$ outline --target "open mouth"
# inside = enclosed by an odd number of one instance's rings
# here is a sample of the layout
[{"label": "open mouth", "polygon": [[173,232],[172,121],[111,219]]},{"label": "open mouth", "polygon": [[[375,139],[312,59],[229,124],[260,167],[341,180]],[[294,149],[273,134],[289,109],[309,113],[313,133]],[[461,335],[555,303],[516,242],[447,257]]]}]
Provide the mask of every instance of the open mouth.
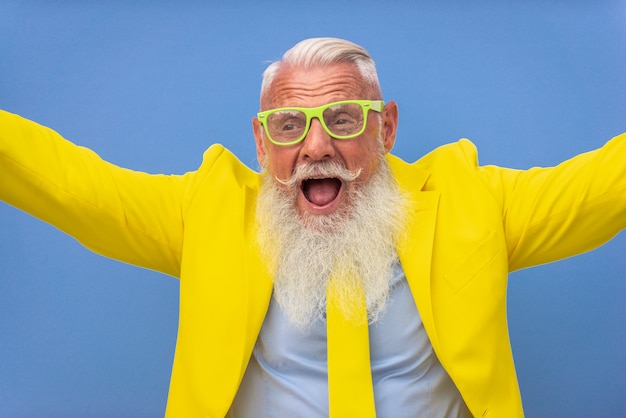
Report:
[{"label": "open mouth", "polygon": [[340,179],[336,178],[312,178],[310,179],[305,179],[301,184],[301,189],[305,198],[314,205],[321,207],[328,205],[336,199],[342,187],[342,183]]}]

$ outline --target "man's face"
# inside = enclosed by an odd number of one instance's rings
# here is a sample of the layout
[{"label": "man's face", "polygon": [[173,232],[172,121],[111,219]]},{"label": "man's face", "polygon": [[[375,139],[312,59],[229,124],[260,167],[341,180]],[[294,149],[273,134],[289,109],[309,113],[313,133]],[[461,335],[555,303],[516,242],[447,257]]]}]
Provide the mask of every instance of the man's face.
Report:
[{"label": "man's face", "polygon": [[[252,119],[258,160],[274,178],[284,181],[290,179],[296,167],[304,163],[336,162],[353,172],[361,171],[359,177],[351,184],[335,179],[316,179],[312,181],[300,181],[295,199],[299,213],[307,215],[329,215],[348,205],[348,188],[367,182],[379,164],[381,141],[384,152],[388,152],[394,144],[397,124],[397,105],[393,102],[389,102],[378,119],[376,112],[369,111],[365,132],[356,138],[337,140],[328,135],[317,119],[313,119],[307,135],[303,141],[294,145],[282,146],[276,145],[269,141],[258,119]],[[282,67],[277,73],[268,91],[261,100],[261,110],[292,106],[299,107],[315,107],[342,100],[361,99],[380,99],[373,96],[371,89],[366,88],[355,64],[341,63],[306,70],[298,67]],[[276,182],[279,187],[283,187],[280,182]]]}]

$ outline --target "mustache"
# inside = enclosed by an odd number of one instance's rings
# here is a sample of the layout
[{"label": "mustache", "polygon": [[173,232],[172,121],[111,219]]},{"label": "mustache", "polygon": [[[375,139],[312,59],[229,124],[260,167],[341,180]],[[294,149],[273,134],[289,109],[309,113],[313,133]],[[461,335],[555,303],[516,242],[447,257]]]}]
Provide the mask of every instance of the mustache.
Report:
[{"label": "mustache", "polygon": [[296,166],[291,176],[284,180],[277,177],[274,179],[279,183],[289,188],[296,188],[304,181],[308,179],[323,178],[336,178],[345,183],[354,181],[361,175],[362,168],[352,171],[348,169],[341,163],[337,161],[328,161],[314,162],[305,162]]}]

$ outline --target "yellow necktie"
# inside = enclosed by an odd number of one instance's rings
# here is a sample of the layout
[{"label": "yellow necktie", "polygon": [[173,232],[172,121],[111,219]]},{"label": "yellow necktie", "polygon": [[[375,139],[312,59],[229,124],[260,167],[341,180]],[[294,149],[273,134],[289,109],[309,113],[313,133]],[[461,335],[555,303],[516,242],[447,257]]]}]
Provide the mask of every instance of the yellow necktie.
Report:
[{"label": "yellow necktie", "polygon": [[328,286],[326,296],[328,365],[329,418],[375,418],[376,416],[372,378],[371,374],[368,327],[368,321],[364,294],[362,294],[362,306],[358,313],[358,318],[347,319],[339,309],[332,286]]}]

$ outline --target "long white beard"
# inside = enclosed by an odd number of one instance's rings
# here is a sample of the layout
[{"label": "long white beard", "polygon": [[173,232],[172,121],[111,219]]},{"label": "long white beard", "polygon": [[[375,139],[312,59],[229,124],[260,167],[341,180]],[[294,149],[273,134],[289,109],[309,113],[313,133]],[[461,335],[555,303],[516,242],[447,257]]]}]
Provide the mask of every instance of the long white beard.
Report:
[{"label": "long white beard", "polygon": [[[347,182],[348,205],[329,216],[299,214],[296,208],[297,182],[292,182],[290,191],[277,187],[270,175],[264,174],[257,206],[257,217],[259,224],[258,238],[261,251],[274,277],[274,296],[279,305],[291,322],[302,328],[310,326],[314,320],[324,317],[326,288],[331,276],[340,280],[333,280],[333,285],[340,297],[337,302],[346,318],[356,318],[362,302],[362,291],[365,295],[369,321],[374,323],[383,311],[390,289],[389,283],[393,265],[397,260],[396,243],[403,228],[408,199],[398,188],[386,159],[382,155],[379,167],[366,184],[358,185],[351,181]],[[359,174],[347,172],[340,175],[355,178]],[[335,173],[332,167],[328,171]]]}]

